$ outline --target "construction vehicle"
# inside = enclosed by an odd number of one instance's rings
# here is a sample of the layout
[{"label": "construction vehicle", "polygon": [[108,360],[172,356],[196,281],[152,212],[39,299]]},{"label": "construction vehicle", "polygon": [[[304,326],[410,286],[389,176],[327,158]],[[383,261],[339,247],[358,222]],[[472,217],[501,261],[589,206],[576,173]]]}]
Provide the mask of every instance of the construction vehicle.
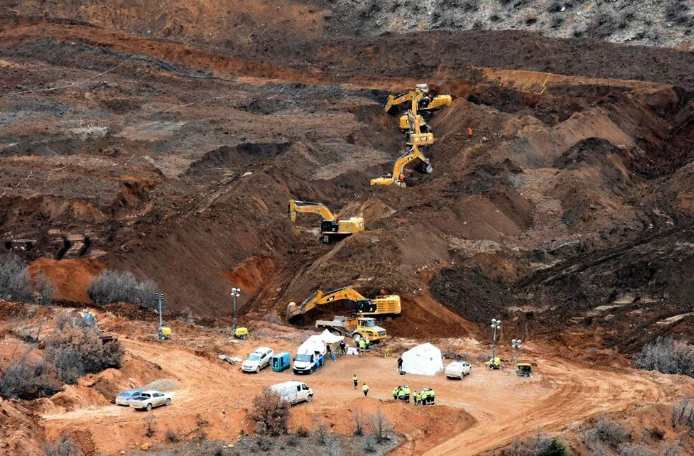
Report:
[{"label": "construction vehicle", "polygon": [[501,360],[500,357],[493,357],[495,358],[491,358],[485,363],[489,369],[493,369],[497,370],[502,368]]},{"label": "construction vehicle", "polygon": [[170,340],[172,335],[172,331],[171,331],[170,327],[162,326],[160,326],[157,333],[160,340]]},{"label": "construction vehicle", "polygon": [[414,146],[426,146],[434,144],[434,135],[430,132],[422,132],[422,126],[427,126],[421,115],[416,115],[410,110],[408,110],[406,115],[409,120],[409,124],[410,128],[407,133],[407,145]]},{"label": "construction vehicle", "polygon": [[368,299],[350,287],[345,287],[324,293],[321,289],[316,291],[298,306],[292,301],[287,308],[287,320],[303,314],[320,305],[324,305],[343,300],[348,300],[354,302],[354,312],[360,316],[379,315],[397,315],[401,313],[401,303],[399,295],[385,295],[372,299]]},{"label": "construction vehicle", "polygon": [[528,378],[533,376],[532,367],[533,366],[529,363],[517,363],[516,366],[516,375],[520,377],[523,377]]},{"label": "construction vehicle", "polygon": [[327,244],[333,240],[338,240],[364,230],[364,219],[361,217],[355,217],[343,220],[340,220],[338,215],[334,215],[324,204],[312,202],[293,200],[289,200],[289,216],[291,221],[295,222],[297,212],[319,214],[323,217],[320,230],[322,242]]},{"label": "construction vehicle", "polygon": [[385,106],[385,112],[389,112],[394,106],[411,101],[412,111],[416,113],[419,111],[428,112],[432,112],[440,109],[446,106],[450,106],[453,98],[449,95],[443,95],[433,96],[430,92],[427,84],[417,84],[414,90],[398,96],[390,95]]},{"label": "construction vehicle", "polygon": [[386,339],[386,332],[384,328],[377,326],[374,318],[370,317],[353,317],[335,316],[332,321],[324,320],[320,320],[316,321],[316,328],[325,328],[334,333],[338,333],[343,336],[352,338],[356,342],[363,338],[367,340],[371,343]]},{"label": "construction vehicle", "polygon": [[105,334],[103,330],[98,327],[96,314],[88,309],[84,308],[78,312],[81,318],[84,325],[88,327],[93,328],[98,335],[103,345],[104,344],[118,339],[114,336]]},{"label": "construction vehicle", "polygon": [[400,187],[406,187],[405,178],[404,173],[403,173],[405,165],[418,158],[426,164],[426,173],[433,173],[433,168],[430,164],[429,160],[422,153],[417,146],[413,144],[405,153],[396,160],[393,170],[393,173],[381,176],[370,181],[370,185],[392,185],[394,184]]}]

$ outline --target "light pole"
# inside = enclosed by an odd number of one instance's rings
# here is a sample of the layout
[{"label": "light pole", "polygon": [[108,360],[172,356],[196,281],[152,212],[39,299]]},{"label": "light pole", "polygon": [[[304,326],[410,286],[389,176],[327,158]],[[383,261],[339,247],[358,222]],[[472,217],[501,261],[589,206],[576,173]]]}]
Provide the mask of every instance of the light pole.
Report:
[{"label": "light pole", "polygon": [[233,298],[233,328],[232,330],[234,334],[236,334],[237,324],[237,298],[240,297],[240,288],[236,288],[234,286],[231,290],[231,295]]},{"label": "light pole", "polygon": [[496,359],[496,350],[497,338],[497,334],[500,330],[501,326],[501,321],[496,319],[492,319],[492,323],[491,326],[493,330],[493,346],[492,365],[495,361]]},{"label": "light pole", "polygon": [[516,365],[518,364],[519,356],[519,351],[521,347],[521,340],[519,339],[513,339],[512,342],[512,346],[515,350],[515,361]]},{"label": "light pole", "polygon": [[162,309],[162,305],[164,298],[164,294],[159,292],[156,292],[155,294],[158,304],[159,325],[159,329],[163,326]]}]

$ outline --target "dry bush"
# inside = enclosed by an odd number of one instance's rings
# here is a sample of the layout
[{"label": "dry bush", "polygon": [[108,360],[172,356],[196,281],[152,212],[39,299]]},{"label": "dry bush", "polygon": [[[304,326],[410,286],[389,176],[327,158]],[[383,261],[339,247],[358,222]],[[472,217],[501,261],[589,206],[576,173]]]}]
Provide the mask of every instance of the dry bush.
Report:
[{"label": "dry bush", "polygon": [[60,436],[56,444],[47,444],[44,448],[44,456],[84,456],[84,453],[80,445],[72,439],[64,436]]},{"label": "dry bush", "polygon": [[0,299],[11,301],[28,302],[32,298],[31,282],[29,274],[28,265],[15,255],[10,253],[0,256]]},{"label": "dry bush", "polygon": [[169,428],[166,431],[166,440],[172,443],[176,443],[180,441],[180,438],[177,430]]},{"label": "dry bush", "polygon": [[82,325],[81,319],[73,318],[62,322],[46,339],[46,360],[54,365],[60,379],[65,383],[74,384],[78,378],[90,373],[97,373],[109,368],[120,368],[123,349],[119,341],[115,340],[103,343],[96,329],[92,327]]},{"label": "dry bush", "polygon": [[624,445],[620,448],[619,452],[620,456],[657,456],[656,452],[652,450],[647,446],[643,444],[632,444],[628,445]]},{"label": "dry bush", "polygon": [[354,428],[353,434],[356,436],[360,436],[363,435],[365,416],[363,409],[361,407],[357,407],[353,412]]},{"label": "dry bush", "polygon": [[387,417],[382,411],[381,409],[378,409],[375,414],[371,415],[370,420],[370,424],[372,431],[372,433],[377,443],[382,443],[383,441],[390,440],[390,434],[392,430],[392,427]]},{"label": "dry bush", "polygon": [[371,454],[377,451],[375,447],[372,439],[371,438],[367,438],[365,442],[364,448],[364,452],[367,454]]},{"label": "dry bush", "polygon": [[101,304],[108,303],[117,303],[122,302],[149,308],[157,308],[157,302],[155,294],[157,290],[156,283],[149,281],[139,282],[132,273],[108,270],[103,272],[91,281],[88,289],[90,297],[97,303]]},{"label": "dry bush", "polygon": [[258,434],[268,434],[274,436],[287,433],[288,429],[288,421],[290,414],[290,404],[282,399],[280,394],[266,388],[262,393],[253,400],[253,407],[249,414],[249,418],[256,422]]},{"label": "dry bush", "polygon": [[658,337],[656,340],[644,346],[640,355],[635,358],[636,367],[647,370],[656,370],[665,374],[676,374],[694,377],[694,347],[682,341],[676,341],[670,337],[666,338]]},{"label": "dry bush", "polygon": [[511,446],[502,452],[502,456],[570,456],[564,445],[556,439],[542,436],[539,432],[535,437],[524,440],[517,439]]},{"label": "dry bush", "polygon": [[302,438],[305,438],[309,436],[309,431],[305,428],[302,426],[303,427],[299,427],[297,431],[297,435]]},{"label": "dry bush", "polygon": [[329,436],[328,430],[325,424],[321,421],[319,421],[317,429],[317,439],[318,443],[322,446],[325,446],[328,442],[328,434]]},{"label": "dry bush", "polygon": [[151,437],[155,435],[156,431],[154,427],[154,417],[150,415],[145,418],[144,419],[146,426],[146,430],[145,434],[147,437]]},{"label": "dry bush", "polygon": [[46,276],[40,273],[35,277],[34,284],[34,290],[35,300],[37,304],[42,305],[51,305],[55,289],[54,285]]},{"label": "dry bush", "polygon": [[0,377],[0,396],[6,399],[13,399],[15,398],[27,400],[51,396],[61,390],[61,385],[57,382],[55,374],[50,367],[44,362],[31,363],[24,360],[14,362],[7,367]]},{"label": "dry bush", "polygon": [[200,445],[197,455],[202,456],[226,456],[228,453],[226,449],[224,444],[220,442],[210,441],[206,441]]}]

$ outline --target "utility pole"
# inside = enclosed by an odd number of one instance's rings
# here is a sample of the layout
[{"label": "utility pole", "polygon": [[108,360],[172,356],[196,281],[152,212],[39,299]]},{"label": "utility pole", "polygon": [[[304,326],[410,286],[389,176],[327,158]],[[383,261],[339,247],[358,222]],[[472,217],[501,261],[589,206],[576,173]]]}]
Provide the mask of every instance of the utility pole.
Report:
[{"label": "utility pole", "polygon": [[240,288],[236,288],[234,286],[231,290],[231,295],[233,298],[233,327],[232,331],[234,335],[236,334],[237,324],[237,298],[240,297]]},{"label": "utility pole", "polygon": [[493,349],[492,362],[493,364],[496,358],[497,337],[497,333],[500,332],[501,326],[501,321],[496,319],[492,319],[492,323],[491,326],[493,330]]},{"label": "utility pole", "polygon": [[155,294],[158,304],[159,325],[159,329],[163,327],[162,306],[164,298],[164,294],[159,292],[156,292]]},{"label": "utility pole", "polygon": [[517,366],[519,359],[519,351],[521,347],[521,340],[519,339],[513,339],[512,342],[512,346],[515,350],[515,363]]}]

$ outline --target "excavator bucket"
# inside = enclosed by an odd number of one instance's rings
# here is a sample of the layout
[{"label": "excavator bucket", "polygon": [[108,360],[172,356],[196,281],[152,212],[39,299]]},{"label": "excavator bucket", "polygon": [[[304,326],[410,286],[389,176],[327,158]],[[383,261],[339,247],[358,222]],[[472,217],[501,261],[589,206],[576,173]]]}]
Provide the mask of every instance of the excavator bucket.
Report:
[{"label": "excavator bucket", "polygon": [[452,97],[449,95],[438,95],[429,103],[425,110],[430,111],[440,109],[444,107],[450,106],[452,103]]}]

